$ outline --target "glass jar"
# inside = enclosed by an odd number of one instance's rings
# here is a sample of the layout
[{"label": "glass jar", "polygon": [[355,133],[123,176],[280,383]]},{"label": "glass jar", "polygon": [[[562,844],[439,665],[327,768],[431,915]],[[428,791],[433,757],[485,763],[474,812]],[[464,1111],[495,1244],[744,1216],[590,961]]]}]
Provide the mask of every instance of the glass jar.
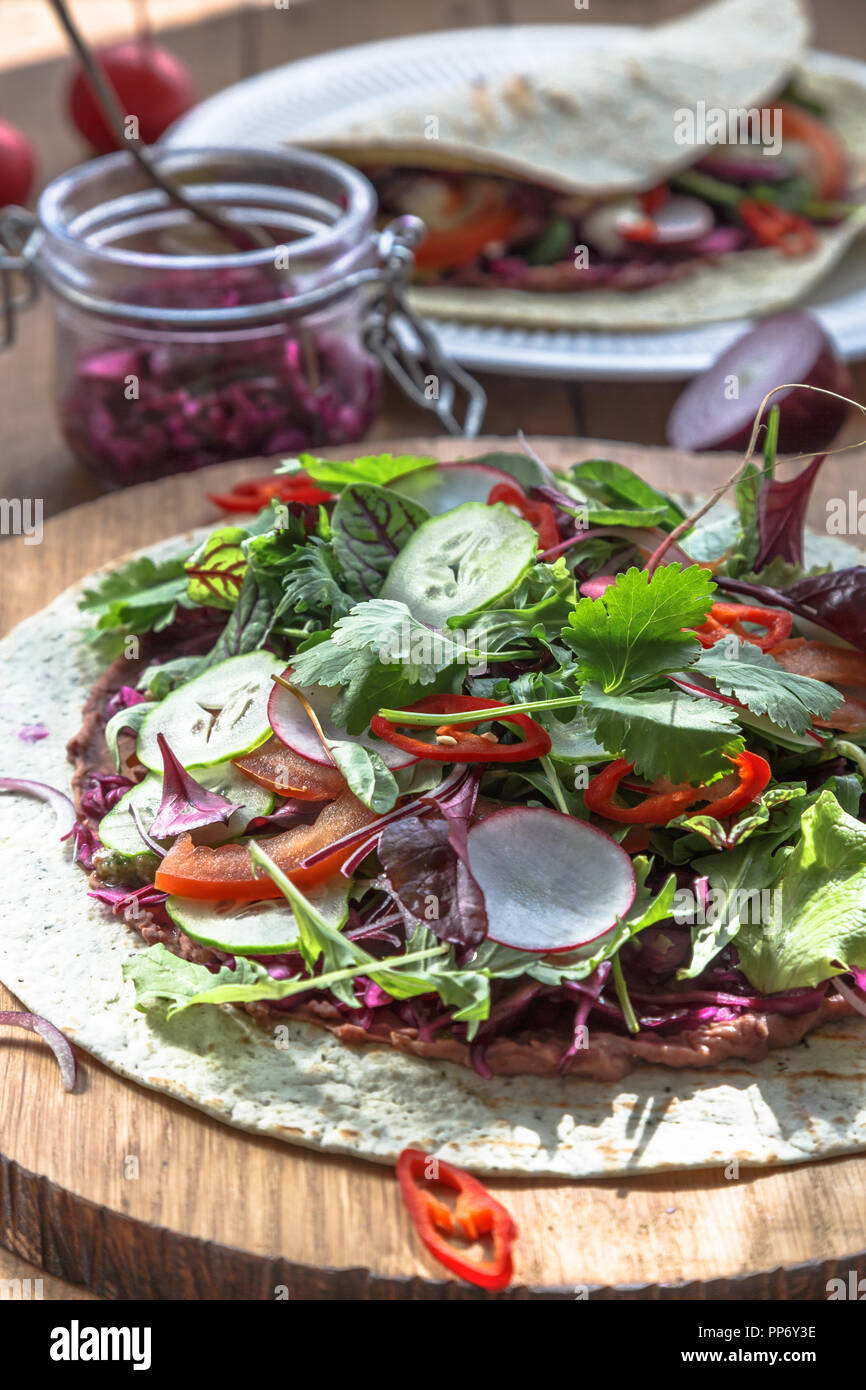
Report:
[{"label": "glass jar", "polygon": [[211,149],[160,153],[159,171],[183,185],[185,195],[266,243],[252,250],[233,250],[223,234],[168,200],[146,177],[126,151],[97,159],[54,180],[43,193],[38,208],[41,235],[30,263],[53,299],[57,325],[56,395],[61,430],[71,451],[107,487],[120,487],[234,458],[293,453],[362,438],[380,406],[380,362],[364,343],[364,325],[377,256],[375,191],[361,174],[333,159],[292,149],[265,151]]}]

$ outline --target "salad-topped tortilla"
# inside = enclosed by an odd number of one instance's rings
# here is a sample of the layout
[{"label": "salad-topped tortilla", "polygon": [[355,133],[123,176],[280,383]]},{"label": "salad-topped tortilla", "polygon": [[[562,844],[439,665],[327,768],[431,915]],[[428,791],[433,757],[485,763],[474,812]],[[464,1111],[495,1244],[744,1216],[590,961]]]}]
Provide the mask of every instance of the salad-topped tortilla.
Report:
[{"label": "salad-topped tortilla", "polygon": [[569,327],[639,328],[767,313],[799,298],[837,261],[863,224],[861,187],[866,157],[866,106],[862,86],[844,76],[830,78],[801,65],[809,28],[805,7],[796,0],[770,7],[755,0],[718,0],[681,19],[642,32],[640,39],[597,52],[591,45],[541,66],[517,50],[510,70],[455,75],[445,91],[420,82],[412,95],[402,88],[322,119],[292,136],[359,164],[376,186],[384,220],[409,212],[424,217],[429,234],[418,250],[415,302],[423,312],[439,317]]},{"label": "salad-topped tortilla", "polygon": [[[222,499],[234,508],[279,495],[257,514],[239,512],[200,540],[111,572],[77,596],[92,650],[104,664],[73,740],[76,857],[91,882],[65,877],[63,917],[44,940],[12,913],[3,924],[0,968],[25,1001],[121,1070],[240,1123],[294,1140],[391,1159],[413,1140],[478,1169],[575,1173],[707,1163],[733,1142],[744,1161],[769,1162],[859,1147],[866,1135],[858,1093],[866,976],[866,827],[860,816],[866,770],[866,567],[804,571],[797,527],[781,525],[772,470],[743,475],[736,514],[694,527],[671,545],[684,510],[619,464],[594,458],[558,476],[524,454],[501,453],[461,464],[383,455],[338,464],[304,456],[266,486]],[[677,1093],[675,1134],[650,1098]],[[809,1035],[808,1063],[781,1052]],[[836,1077],[809,1088],[810,1065]],[[45,835],[25,853],[46,861]],[[27,660],[42,670],[31,633]]]}]

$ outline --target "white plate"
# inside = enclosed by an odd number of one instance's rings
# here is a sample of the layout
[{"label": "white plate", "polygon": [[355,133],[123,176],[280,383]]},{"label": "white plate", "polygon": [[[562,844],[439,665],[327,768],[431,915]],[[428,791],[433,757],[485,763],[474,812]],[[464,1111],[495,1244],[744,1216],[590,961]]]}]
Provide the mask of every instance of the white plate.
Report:
[{"label": "white plate", "polygon": [[[341,105],[346,111],[384,90],[411,89],[420,81],[505,73],[530,60],[561,59],[566,48],[576,52],[632,45],[636,30],[631,26],[538,25],[493,27],[435,32],[366,44],[329,52],[268,71],[215,95],[180,120],[165,138],[172,147],[226,144],[264,146],[303,140],[304,128],[324,112]],[[555,331],[437,322],[437,330],[445,351],[472,369],[584,380],[676,380],[703,370],[754,321],[744,319],[677,330],[633,332]],[[846,359],[866,355],[866,243],[861,241],[803,303],[816,314]],[[866,64],[834,54],[809,52],[806,66],[817,73],[843,76],[866,87]]]}]

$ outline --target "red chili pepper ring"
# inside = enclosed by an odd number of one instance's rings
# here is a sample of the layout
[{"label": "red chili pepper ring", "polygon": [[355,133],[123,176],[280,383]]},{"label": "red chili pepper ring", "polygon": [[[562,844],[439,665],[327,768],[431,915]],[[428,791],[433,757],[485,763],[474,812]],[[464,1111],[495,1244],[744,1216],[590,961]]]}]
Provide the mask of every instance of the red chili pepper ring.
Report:
[{"label": "red chili pepper ring", "polygon": [[[446,717],[436,730],[437,742],[433,743],[399,733],[394,723],[378,714],[371,720],[371,731],[385,741],[418,757],[451,763],[474,762],[521,762],[544,756],[550,751],[551,741],[548,732],[525,714],[513,712],[507,703],[465,695],[444,693],[425,697],[401,712],[400,723],[408,727],[419,726],[420,721],[413,721],[412,714],[441,714]],[[478,735],[471,732],[472,728],[495,717],[523,732],[523,742],[502,745],[494,736]],[[452,725],[447,724],[447,715],[477,709],[479,714],[477,719]],[[495,714],[496,710],[508,713]]]},{"label": "red chili pepper ring", "polygon": [[[506,1287],[512,1276],[512,1247],[517,1235],[517,1229],[509,1213],[477,1179],[446,1162],[411,1147],[400,1154],[395,1171],[403,1199],[420,1238],[435,1259],[469,1282],[489,1290],[499,1290]],[[456,1233],[471,1242],[488,1235],[492,1240],[493,1254],[490,1260],[472,1258],[446,1238]],[[458,1192],[454,1210],[431,1189],[436,1181]]]}]

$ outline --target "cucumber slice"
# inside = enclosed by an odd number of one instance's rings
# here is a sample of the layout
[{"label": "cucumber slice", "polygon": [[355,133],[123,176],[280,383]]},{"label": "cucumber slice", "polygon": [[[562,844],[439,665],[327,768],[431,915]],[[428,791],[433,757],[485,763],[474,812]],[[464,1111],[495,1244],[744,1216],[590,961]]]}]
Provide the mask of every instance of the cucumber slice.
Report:
[{"label": "cucumber slice", "polygon": [[467,503],[422,524],[395,558],[381,592],[381,598],[403,601],[420,621],[442,629],[451,618],[453,626],[465,616],[506,596],[519,582],[538,554],[537,531],[502,504]]},{"label": "cucumber slice", "polygon": [[161,732],[185,768],[212,767],[250,752],[271,736],[267,708],[272,686],[271,675],[280,673],[285,663],[268,651],[257,651],[223,661],[169,694],[145,719],[140,729],[136,750],[138,758],[151,771],[161,773],[164,767],[156,738]]},{"label": "cucumber slice", "polygon": [[[99,823],[98,833],[103,846],[123,856],[133,857],[149,851],[140,836],[131,812],[133,806],[137,811],[142,824],[147,831],[156,816],[162,796],[162,777],[152,772],[126,794]],[[214,831],[219,843],[243,833],[250,821],[256,817],[269,814],[275,803],[275,795],[239,772],[230,762],[213,769],[205,769],[197,778],[207,789],[218,793],[237,803],[240,809],[225,823],[205,828],[196,835],[206,839],[205,831]],[[168,840],[159,843],[168,844]]]},{"label": "cucumber slice", "polygon": [[[247,903],[229,899],[216,902],[171,896],[166,900],[166,908],[173,921],[197,943],[237,955],[259,955],[280,954],[297,948],[297,924],[290,904],[283,899]],[[334,929],[342,929],[348,918],[351,882],[340,875],[305,891],[305,895]]]}]

